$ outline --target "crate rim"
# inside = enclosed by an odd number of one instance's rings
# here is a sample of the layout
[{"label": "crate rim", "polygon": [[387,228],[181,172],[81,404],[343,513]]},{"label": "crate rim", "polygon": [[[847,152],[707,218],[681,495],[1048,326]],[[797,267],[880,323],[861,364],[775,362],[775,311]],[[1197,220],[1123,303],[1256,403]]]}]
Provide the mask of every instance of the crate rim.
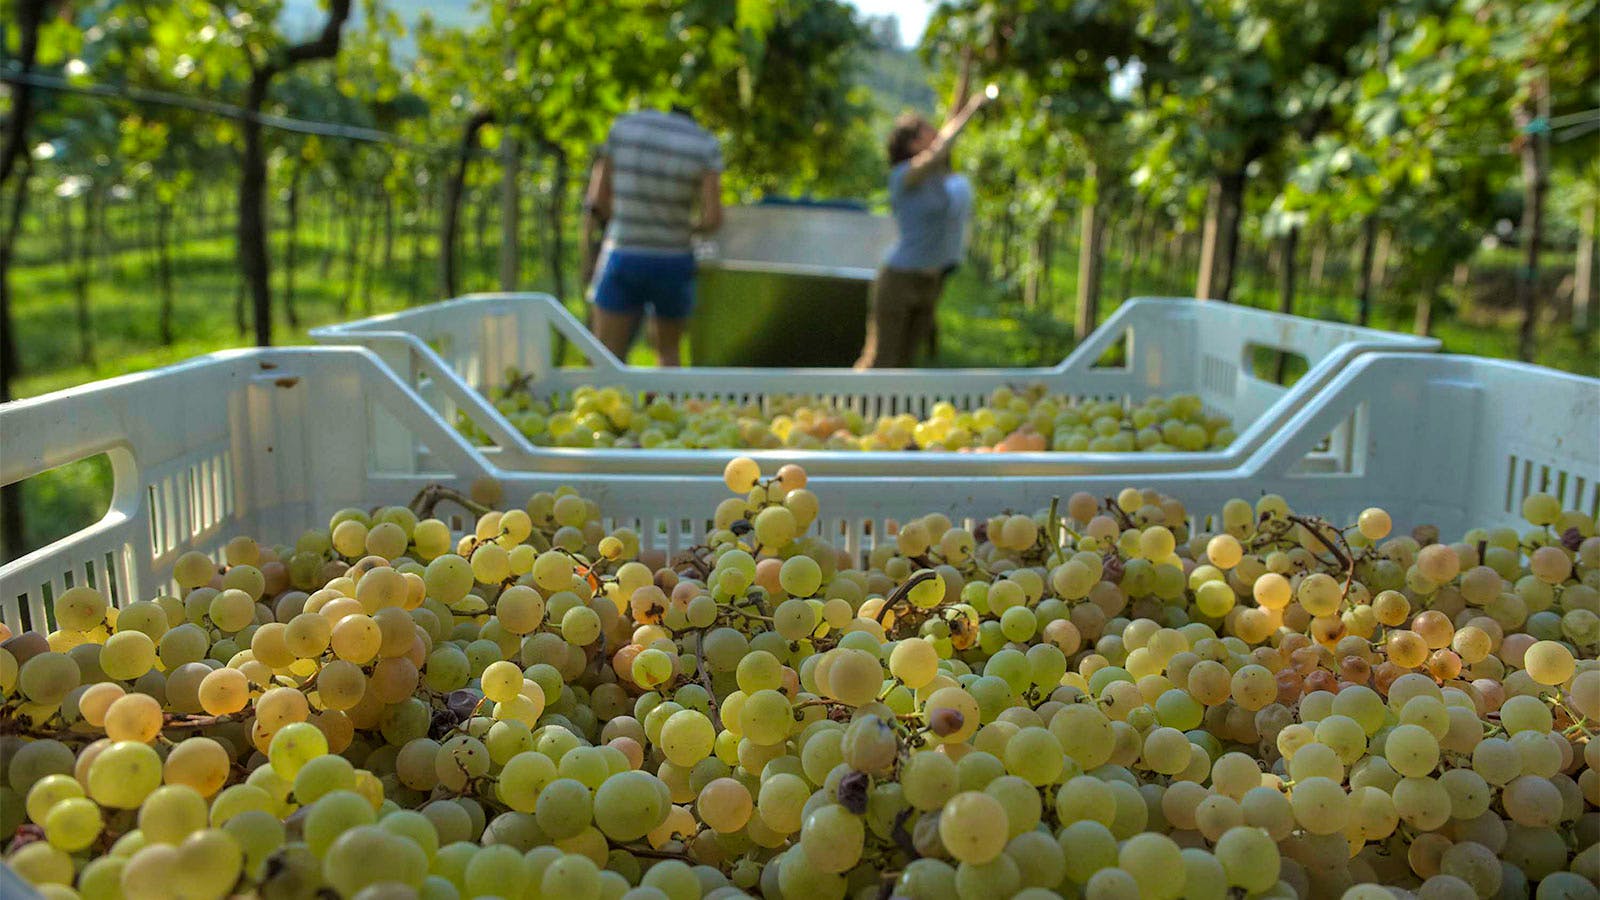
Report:
[{"label": "crate rim", "polygon": [[[580,472],[596,464],[623,473],[693,472],[707,456],[724,461],[743,455],[772,464],[795,462],[833,473],[872,468],[885,476],[905,470],[933,476],[998,472],[1021,476],[1089,474],[1102,471],[1134,473],[1225,469],[1239,465],[1299,406],[1324,391],[1334,375],[1368,352],[1433,352],[1441,345],[1434,339],[1193,298],[1141,296],[1128,299],[1057,365],[1041,367],[985,367],[942,369],[887,369],[862,372],[844,368],[706,367],[667,369],[622,364],[550,294],[537,292],[482,292],[312,330],[311,337],[326,344],[356,344],[378,350],[385,363],[408,381],[426,375],[435,390],[486,435],[490,443],[484,452],[516,471]],[[1342,339],[1255,417],[1235,423],[1236,437],[1227,447],[1200,451],[1138,452],[1045,451],[994,453],[889,450],[871,451],[780,448],[568,448],[537,444],[521,433],[444,355],[404,322],[415,317],[435,317],[459,309],[464,317],[517,313],[536,316],[576,346],[590,367],[561,368],[536,374],[556,389],[571,388],[575,378],[600,387],[619,382],[629,392],[645,391],[652,378],[676,393],[737,393],[747,378],[751,395],[773,392],[780,379],[820,379],[822,385],[783,385],[781,391],[798,395],[882,397],[895,391],[928,394],[930,378],[950,381],[949,394],[962,394],[961,380],[1021,384],[1033,379],[1098,378],[1096,361],[1143,319],[1170,324],[1201,315],[1207,306],[1248,316],[1262,333],[1309,327],[1339,329]],[[1083,388],[1086,398],[1107,387],[1090,383]],[[1240,345],[1273,347],[1270,338]],[[712,388],[699,385],[720,380],[729,384]],[[1265,381],[1239,372],[1240,381]]]}]

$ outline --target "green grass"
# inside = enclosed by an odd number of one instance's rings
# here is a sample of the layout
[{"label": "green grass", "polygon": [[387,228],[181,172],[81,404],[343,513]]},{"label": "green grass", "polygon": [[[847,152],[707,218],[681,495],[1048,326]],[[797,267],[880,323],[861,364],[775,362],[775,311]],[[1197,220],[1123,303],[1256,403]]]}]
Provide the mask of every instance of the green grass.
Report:
[{"label": "green grass", "polygon": [[[231,228],[190,238],[174,246],[175,342],[161,346],[157,326],[159,299],[153,255],[146,249],[117,248],[96,262],[89,285],[94,359],[82,358],[74,306],[74,268],[58,259],[49,231],[36,225],[25,237],[16,271],[14,313],[24,375],[16,385],[18,396],[30,396],[120,374],[150,369],[214,350],[249,345],[253,337],[235,326],[234,304],[239,285]],[[927,364],[940,367],[1054,365],[1074,346],[1071,323],[1076,286],[1076,255],[1063,246],[1037,306],[1025,309],[1014,284],[983,279],[976,265],[964,266],[948,285],[939,310],[940,350]],[[437,296],[436,241],[431,233],[420,242],[420,258],[412,260],[410,236],[397,233],[390,265],[372,259],[368,304],[357,297],[362,271],[353,282],[341,248],[324,274],[323,256],[329,251],[321,230],[304,227],[295,278],[299,327],[289,327],[282,308],[282,235],[274,236],[276,339],[279,344],[307,343],[306,330],[321,324],[404,308]],[[23,483],[27,550],[67,535],[103,516],[110,496],[110,468],[102,459],[65,467]],[[1514,357],[1517,316],[1510,307],[1477,305],[1462,313],[1439,304],[1434,330],[1448,352]],[[1536,362],[1588,375],[1600,375],[1600,358],[1593,333],[1583,338],[1554,323],[1542,327]],[[1192,289],[1192,271],[1167,271],[1162,258],[1139,259],[1126,282],[1129,296],[1182,294]],[[463,243],[462,292],[497,289],[494,233],[478,254],[470,234]],[[1354,321],[1355,300],[1332,286],[1302,290],[1295,312],[1316,318]],[[1380,293],[1373,326],[1409,332],[1413,313],[1411,303],[1391,289]],[[1276,309],[1276,289],[1267,275],[1246,271],[1237,292],[1238,302]],[[1113,248],[1105,264],[1101,320],[1117,308],[1124,283],[1123,261]],[[524,265],[525,289],[549,289],[552,275],[531,247]],[[641,341],[628,358],[640,366],[654,364],[655,356]],[[567,264],[569,293],[578,268],[574,258]],[[1550,258],[1551,268],[1570,264],[1570,255]],[[1491,269],[1505,262],[1497,257],[1479,261]],[[568,305],[581,317],[581,301],[573,298]]]},{"label": "green grass", "polygon": [[[89,290],[93,359],[82,357],[75,309],[74,264],[62,262],[46,231],[36,223],[23,240],[13,275],[15,325],[23,374],[13,386],[17,397],[31,397],[93,381],[171,364],[204,353],[253,344],[253,331],[238,331],[233,305],[240,285],[231,229],[182,241],[173,248],[175,341],[161,345],[158,325],[160,301],[154,255],[147,249],[120,247],[94,261]],[[374,247],[369,308],[359,300],[359,280],[351,282],[341,247],[324,278],[322,259],[327,248],[320,231],[304,228],[297,258],[295,300],[300,325],[289,326],[281,302],[283,286],[281,234],[273,242],[276,344],[309,344],[308,330],[319,325],[405,308],[414,295],[422,303],[437,297],[437,240],[431,233],[420,242],[421,255],[412,266],[410,236],[397,234],[390,267],[382,266],[381,248]],[[111,498],[111,470],[104,456],[58,468],[22,482],[25,536],[22,548],[0,548],[0,559],[11,559],[86,527],[104,515]],[[462,251],[462,292],[498,289],[496,248],[489,243],[477,254],[470,238]],[[527,290],[549,290],[553,277],[541,261],[530,258],[522,265]],[[576,260],[568,262],[569,283],[577,276]]]},{"label": "green grass", "polygon": [[[1033,310],[1023,306],[1019,290],[982,279],[973,266],[964,266],[947,286],[940,308],[941,351],[931,364],[942,366],[999,365],[1047,365],[1060,361],[1074,346],[1071,326],[1077,287],[1076,256],[1059,257],[1041,301]],[[1515,359],[1520,312],[1508,305],[1499,308],[1476,305],[1463,313],[1440,301],[1434,308],[1432,335],[1441,340],[1444,352]],[[1577,374],[1600,377],[1600,329],[1581,335],[1554,321],[1540,325],[1533,362]],[[1173,273],[1148,259],[1135,263],[1127,296],[1188,296],[1193,290],[1193,272]],[[1303,286],[1297,293],[1295,314],[1330,321],[1356,322],[1359,307],[1352,293]],[[1379,290],[1370,327],[1409,333],[1414,328],[1415,300],[1392,290]],[[1236,289],[1235,302],[1276,311],[1279,299],[1276,286],[1247,274]],[[1101,322],[1120,304],[1122,258],[1113,250],[1107,254],[1102,285]],[[1570,266],[1572,254],[1551,254],[1549,265],[1555,274]]]},{"label": "green grass", "polygon": [[[41,247],[24,247],[37,262],[16,266],[14,310],[23,375],[15,387],[16,395],[25,397],[130,372],[146,370],[208,352],[253,344],[253,330],[239,331],[233,309],[240,285],[232,232],[185,241],[174,248],[174,343],[161,345],[158,327],[160,303],[155,263],[149,251],[124,249],[101,258],[89,287],[93,358],[85,361],[79,343],[74,304],[73,275],[70,265],[50,259]],[[284,281],[282,241],[274,241],[274,342],[282,345],[308,344],[307,330],[320,325],[405,308],[413,296],[424,302],[437,297],[436,241],[431,235],[421,243],[422,256],[414,268],[409,254],[410,240],[397,237],[390,266],[386,269],[375,251],[365,305],[361,299],[361,270],[352,281],[341,248],[334,248],[335,259],[324,278],[322,259],[329,247],[308,230],[298,252],[295,280],[295,303],[300,325],[290,326],[282,302]],[[497,289],[494,246],[474,256],[470,243],[463,255],[462,292]],[[532,271],[528,290],[549,289],[550,274],[531,260],[523,268]]]}]

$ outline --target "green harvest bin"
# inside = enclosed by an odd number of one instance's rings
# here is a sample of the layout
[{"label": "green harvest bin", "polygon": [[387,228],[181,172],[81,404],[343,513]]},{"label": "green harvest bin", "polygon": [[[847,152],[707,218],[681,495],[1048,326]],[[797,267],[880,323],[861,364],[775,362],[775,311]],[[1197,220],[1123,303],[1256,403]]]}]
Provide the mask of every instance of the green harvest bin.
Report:
[{"label": "green harvest bin", "polygon": [[870,285],[896,234],[891,218],[855,209],[811,204],[765,203],[727,209],[722,229],[698,249],[697,306],[690,326],[691,360],[697,366],[817,367],[851,365],[862,348]]}]

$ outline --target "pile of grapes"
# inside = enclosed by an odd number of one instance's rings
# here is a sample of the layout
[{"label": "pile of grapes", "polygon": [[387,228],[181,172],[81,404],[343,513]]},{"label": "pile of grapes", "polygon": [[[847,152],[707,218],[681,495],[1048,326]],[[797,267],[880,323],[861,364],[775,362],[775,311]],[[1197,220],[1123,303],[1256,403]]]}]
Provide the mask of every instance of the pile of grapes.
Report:
[{"label": "pile of grapes", "polygon": [[[1035,384],[1021,389],[997,388],[986,405],[964,412],[948,402],[935,403],[924,421],[906,413],[872,420],[824,399],[797,395],[768,397],[766,406],[694,399],[674,402],[613,387],[581,387],[570,393],[539,399],[520,386],[500,391],[493,404],[521,434],[537,445],[568,447],[774,449],[874,451],[893,450],[976,452],[1070,451],[1085,452],[1194,452],[1226,448],[1237,437],[1229,417],[1206,413],[1198,396],[1153,397],[1131,407],[1114,401],[1080,402]],[[469,437],[485,444],[489,439],[463,415],[458,428]]]},{"label": "pile of grapes", "polygon": [[[1600,663],[1600,542],[1593,518],[1537,493],[1522,506],[1529,530],[1477,529],[1447,543],[1431,528],[1396,536],[1381,508],[1339,525],[1293,509],[1278,495],[1231,501],[1193,530],[1179,500],[1131,488],[1110,499],[1082,495],[960,527],[938,513],[887,527],[866,557],[849,556],[813,533],[820,500],[793,465],[764,478],[752,460],[738,458],[704,543],[669,561],[627,529],[605,530],[595,503],[564,489],[502,511],[432,488],[414,506],[345,511],[284,547],[236,537],[218,562],[191,552],[174,569],[177,593],[116,608],[87,586],[54,599],[54,632],[5,633],[0,650],[0,813],[5,863],[47,897],[500,898],[1090,898],[1595,898],[1600,869]],[[456,534],[431,513],[448,499],[478,513],[472,533]]]}]

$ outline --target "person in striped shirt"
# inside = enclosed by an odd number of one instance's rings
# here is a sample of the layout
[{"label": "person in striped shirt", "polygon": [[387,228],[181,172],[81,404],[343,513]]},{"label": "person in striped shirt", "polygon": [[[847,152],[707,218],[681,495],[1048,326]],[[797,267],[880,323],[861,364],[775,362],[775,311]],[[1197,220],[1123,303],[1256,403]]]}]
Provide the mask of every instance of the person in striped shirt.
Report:
[{"label": "person in striped shirt", "polygon": [[663,367],[680,365],[679,345],[694,304],[695,263],[691,241],[696,234],[714,232],[722,222],[721,185],[722,153],[717,139],[680,107],[669,112],[647,110],[618,117],[593,167],[585,204],[585,235],[603,228],[605,236],[591,292],[594,334],[620,359],[624,359],[647,311],[651,316],[651,339]]}]

